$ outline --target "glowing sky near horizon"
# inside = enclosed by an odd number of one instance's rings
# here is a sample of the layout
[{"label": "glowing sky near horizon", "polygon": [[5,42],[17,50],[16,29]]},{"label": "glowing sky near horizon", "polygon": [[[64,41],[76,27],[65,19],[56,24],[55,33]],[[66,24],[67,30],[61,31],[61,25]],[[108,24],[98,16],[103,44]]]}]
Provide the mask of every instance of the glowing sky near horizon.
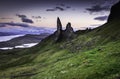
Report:
[{"label": "glowing sky near horizon", "polygon": [[[93,10],[93,12],[85,9],[90,8],[91,10],[92,6],[100,5],[98,6],[110,6],[117,2],[118,0],[84,0],[1,0],[0,3],[0,23],[7,23],[11,22],[18,23],[25,23],[25,22],[20,21],[22,19],[15,15],[17,14],[22,15],[26,15],[28,19],[32,20],[35,23],[27,23],[26,21],[26,25],[27,24],[34,26],[41,27],[45,27],[56,28],[56,21],[57,17],[60,17],[62,23],[64,27],[65,27],[68,22],[71,22],[73,27],[74,28],[78,28],[80,29],[91,26],[94,27],[95,25],[99,25],[103,24],[108,20],[106,20],[99,18],[96,20],[95,18],[99,17],[108,16],[109,14],[109,10],[104,10],[104,7],[102,11],[102,8],[101,11],[94,11],[94,7]],[[103,7],[95,7],[99,9]],[[103,4],[105,5],[102,5]]]}]

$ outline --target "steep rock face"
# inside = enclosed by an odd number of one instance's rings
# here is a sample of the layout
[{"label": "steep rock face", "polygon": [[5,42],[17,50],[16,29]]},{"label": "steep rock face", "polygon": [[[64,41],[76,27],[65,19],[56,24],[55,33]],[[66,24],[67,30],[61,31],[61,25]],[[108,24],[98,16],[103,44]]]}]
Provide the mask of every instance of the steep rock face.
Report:
[{"label": "steep rock face", "polygon": [[62,24],[58,16],[57,21],[57,29],[54,34],[55,34],[54,40],[57,41],[59,41],[60,38],[62,38]]},{"label": "steep rock face", "polygon": [[57,31],[61,31],[62,29],[62,24],[58,16],[57,21]]},{"label": "steep rock face", "polygon": [[62,24],[58,16],[57,21],[57,29],[54,34],[54,39],[56,42],[66,39],[70,39],[74,36],[74,32],[72,26],[71,28],[71,23],[68,23],[65,30],[62,30]]},{"label": "steep rock face", "polygon": [[110,14],[108,20],[108,22],[115,20],[120,20],[120,0],[119,2],[112,6]]}]

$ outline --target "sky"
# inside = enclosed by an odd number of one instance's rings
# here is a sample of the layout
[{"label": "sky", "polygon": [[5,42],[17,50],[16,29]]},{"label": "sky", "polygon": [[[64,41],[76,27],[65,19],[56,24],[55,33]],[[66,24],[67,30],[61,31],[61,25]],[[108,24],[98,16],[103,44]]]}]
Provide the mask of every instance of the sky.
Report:
[{"label": "sky", "polygon": [[0,0],[0,27],[11,26],[15,27],[13,26],[28,27],[28,26],[35,27],[56,28],[56,20],[58,16],[60,18],[64,28],[68,22],[71,22],[73,28],[80,29],[84,29],[88,27],[94,28],[95,27],[104,24],[107,20],[108,14],[109,16],[111,6],[120,0]]}]

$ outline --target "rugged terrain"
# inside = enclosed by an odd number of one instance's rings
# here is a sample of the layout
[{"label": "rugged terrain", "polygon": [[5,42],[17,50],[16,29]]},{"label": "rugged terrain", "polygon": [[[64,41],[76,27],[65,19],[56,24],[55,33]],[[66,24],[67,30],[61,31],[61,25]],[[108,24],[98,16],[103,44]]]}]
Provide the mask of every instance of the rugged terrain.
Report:
[{"label": "rugged terrain", "polygon": [[111,8],[111,13],[108,19],[108,22],[101,26],[97,28],[93,29],[80,30],[76,32],[74,32],[71,26],[71,23],[68,23],[65,30],[62,30],[62,24],[59,18],[57,20],[57,31],[53,32],[55,33],[51,35],[50,36],[43,40],[37,45],[31,48],[23,50],[21,49],[18,50],[16,49],[5,51],[1,51],[0,56],[0,79],[120,79],[120,15],[119,10],[120,2],[116,4]]}]

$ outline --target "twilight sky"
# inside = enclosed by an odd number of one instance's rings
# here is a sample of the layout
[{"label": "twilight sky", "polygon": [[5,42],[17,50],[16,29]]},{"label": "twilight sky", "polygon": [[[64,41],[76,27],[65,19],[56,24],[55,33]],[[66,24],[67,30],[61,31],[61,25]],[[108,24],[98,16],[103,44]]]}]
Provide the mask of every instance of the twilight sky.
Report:
[{"label": "twilight sky", "polygon": [[107,18],[107,17],[109,14],[110,9],[111,5],[112,5],[119,1],[120,0],[0,0],[0,27],[4,27],[3,24],[6,25],[10,25],[15,26],[16,24],[18,25],[23,24],[30,25],[34,27],[43,27],[56,28],[56,21],[57,17],[61,17],[60,18],[63,24],[63,26],[66,26],[67,22],[71,22],[74,29],[75,28],[82,29],[86,27],[92,26],[93,27],[98,26],[106,22]]}]

